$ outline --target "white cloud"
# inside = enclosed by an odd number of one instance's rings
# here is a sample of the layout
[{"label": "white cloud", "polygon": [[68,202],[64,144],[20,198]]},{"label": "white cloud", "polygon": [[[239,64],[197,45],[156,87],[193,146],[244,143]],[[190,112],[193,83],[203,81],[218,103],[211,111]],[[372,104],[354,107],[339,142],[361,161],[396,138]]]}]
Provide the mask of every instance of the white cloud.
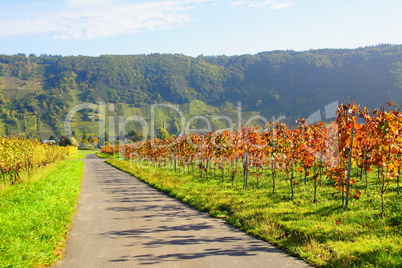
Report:
[{"label": "white cloud", "polygon": [[234,6],[240,6],[245,5],[253,1],[246,1],[248,0],[243,1],[242,0],[233,2],[232,3],[231,5]]},{"label": "white cloud", "polygon": [[166,29],[174,27],[186,25],[191,21],[190,10],[196,7],[193,5],[203,2],[212,2],[215,0],[170,0],[144,1],[140,3],[131,0],[66,0],[63,10],[42,11],[44,12],[26,17],[4,18],[0,18],[0,38],[5,38],[13,36],[27,36],[52,37],[56,39],[87,39],[98,38],[137,33],[144,31]]},{"label": "white cloud", "polygon": [[289,8],[291,6],[296,4],[295,2],[287,1],[288,0],[281,1],[267,0],[263,1],[247,0],[240,0],[232,2],[231,6],[242,8],[246,7],[253,8],[267,8],[273,10]]},{"label": "white cloud", "polygon": [[272,4],[270,8],[274,10],[279,9],[285,9],[296,4],[295,2],[285,2],[283,3],[278,3]]},{"label": "white cloud", "polygon": [[67,0],[65,1],[68,7],[77,7],[94,6],[115,4],[118,2],[115,0],[76,0]]}]

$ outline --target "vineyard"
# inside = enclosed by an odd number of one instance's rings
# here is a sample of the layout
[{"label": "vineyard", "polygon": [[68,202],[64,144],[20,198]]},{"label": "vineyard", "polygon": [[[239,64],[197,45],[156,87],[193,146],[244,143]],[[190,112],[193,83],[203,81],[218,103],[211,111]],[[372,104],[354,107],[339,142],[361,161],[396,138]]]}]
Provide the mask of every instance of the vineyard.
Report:
[{"label": "vineyard", "polygon": [[256,129],[243,129],[239,131],[226,131],[202,135],[196,134],[181,136],[165,140],[154,139],[127,145],[110,145],[102,147],[102,152],[109,154],[119,153],[130,160],[199,176],[204,179],[219,179],[236,187],[240,182],[243,188],[266,188],[269,193],[275,194],[279,187],[286,187],[287,199],[293,200],[300,184],[311,188],[305,198],[311,198],[311,202],[317,202],[320,195],[320,191],[329,187],[333,189],[332,197],[337,200],[343,209],[347,210],[351,199],[358,201],[362,194],[380,199],[379,208],[382,217],[386,214],[386,200],[391,198],[398,203],[400,192],[400,177],[402,161],[402,113],[394,108],[390,101],[388,111],[384,108],[370,111],[355,104],[339,105],[336,122],[308,124],[304,119],[296,121],[297,127],[291,128],[282,123],[273,123],[263,131]]},{"label": "vineyard", "polygon": [[44,144],[42,144],[36,141],[19,138],[0,138],[0,176],[2,177],[4,184],[10,183],[13,184],[19,181],[22,172],[30,172],[35,168],[44,166],[48,164],[64,158],[69,154],[71,149],[66,147],[62,147]]}]

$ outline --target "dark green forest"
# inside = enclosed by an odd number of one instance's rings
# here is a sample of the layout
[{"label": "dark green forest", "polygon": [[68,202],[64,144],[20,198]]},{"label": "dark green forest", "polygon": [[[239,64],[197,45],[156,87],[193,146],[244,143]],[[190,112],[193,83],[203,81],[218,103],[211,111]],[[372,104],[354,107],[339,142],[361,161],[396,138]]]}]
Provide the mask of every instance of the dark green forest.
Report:
[{"label": "dark green forest", "polygon": [[0,135],[25,134],[45,136],[49,133],[62,134],[59,129],[69,109],[75,105],[84,102],[96,103],[103,102],[141,109],[155,103],[170,103],[182,105],[197,100],[221,110],[229,104],[241,101],[243,111],[255,111],[266,117],[284,115],[290,118],[307,117],[313,112],[334,101],[353,101],[375,109],[391,99],[398,104],[402,104],[402,45],[383,45],[353,49],[323,49],[300,52],[294,51],[278,51],[262,52],[255,55],[225,56],[204,56],[192,57],[176,54],[126,55],[104,55],[97,57],[78,56],[26,55],[0,55]]}]

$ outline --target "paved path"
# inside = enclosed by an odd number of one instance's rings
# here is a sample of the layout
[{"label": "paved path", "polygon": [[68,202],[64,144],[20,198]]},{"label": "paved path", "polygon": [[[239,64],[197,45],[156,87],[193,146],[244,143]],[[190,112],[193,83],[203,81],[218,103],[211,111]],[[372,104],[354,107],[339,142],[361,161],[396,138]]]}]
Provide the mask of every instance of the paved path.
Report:
[{"label": "paved path", "polygon": [[210,267],[254,267],[285,268],[308,267],[306,263],[296,259],[268,244],[225,224],[222,220],[211,218],[205,213],[199,212],[164,194],[133,177],[110,166],[100,159],[93,155],[88,155],[85,160],[84,179],[76,213],[68,240],[66,257],[54,266],[58,268],[101,267]]}]

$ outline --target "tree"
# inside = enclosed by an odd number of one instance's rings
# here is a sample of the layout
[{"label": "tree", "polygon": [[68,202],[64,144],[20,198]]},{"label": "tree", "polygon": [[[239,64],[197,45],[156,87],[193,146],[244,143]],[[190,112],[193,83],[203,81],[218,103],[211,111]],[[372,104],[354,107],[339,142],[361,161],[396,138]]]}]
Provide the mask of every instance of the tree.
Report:
[{"label": "tree", "polygon": [[130,130],[129,132],[128,130],[127,137],[132,138],[136,135],[136,131],[134,130]]},{"label": "tree", "polygon": [[92,143],[96,148],[99,144],[99,140],[98,137],[93,137],[92,139]]},{"label": "tree", "polygon": [[72,144],[69,138],[65,136],[61,136],[59,141],[59,145],[62,146],[67,146],[72,145]]},{"label": "tree", "polygon": [[86,142],[87,138],[87,133],[86,135],[85,129],[82,136],[82,141],[85,142]]},{"label": "tree", "polygon": [[140,141],[144,138],[143,137],[144,134],[142,130],[138,131],[137,131],[133,137],[133,141]]},{"label": "tree", "polygon": [[109,133],[108,135],[107,131],[105,131],[104,136],[104,141],[106,144],[106,141],[109,145]]},{"label": "tree", "polygon": [[72,145],[76,147],[80,146],[79,145],[79,142],[77,141],[75,137],[71,136],[69,139],[69,140],[71,144]]},{"label": "tree", "polygon": [[162,140],[166,140],[170,138],[171,136],[171,135],[166,129],[162,128],[160,128],[158,132],[159,132],[157,136],[157,138],[161,139]]}]

